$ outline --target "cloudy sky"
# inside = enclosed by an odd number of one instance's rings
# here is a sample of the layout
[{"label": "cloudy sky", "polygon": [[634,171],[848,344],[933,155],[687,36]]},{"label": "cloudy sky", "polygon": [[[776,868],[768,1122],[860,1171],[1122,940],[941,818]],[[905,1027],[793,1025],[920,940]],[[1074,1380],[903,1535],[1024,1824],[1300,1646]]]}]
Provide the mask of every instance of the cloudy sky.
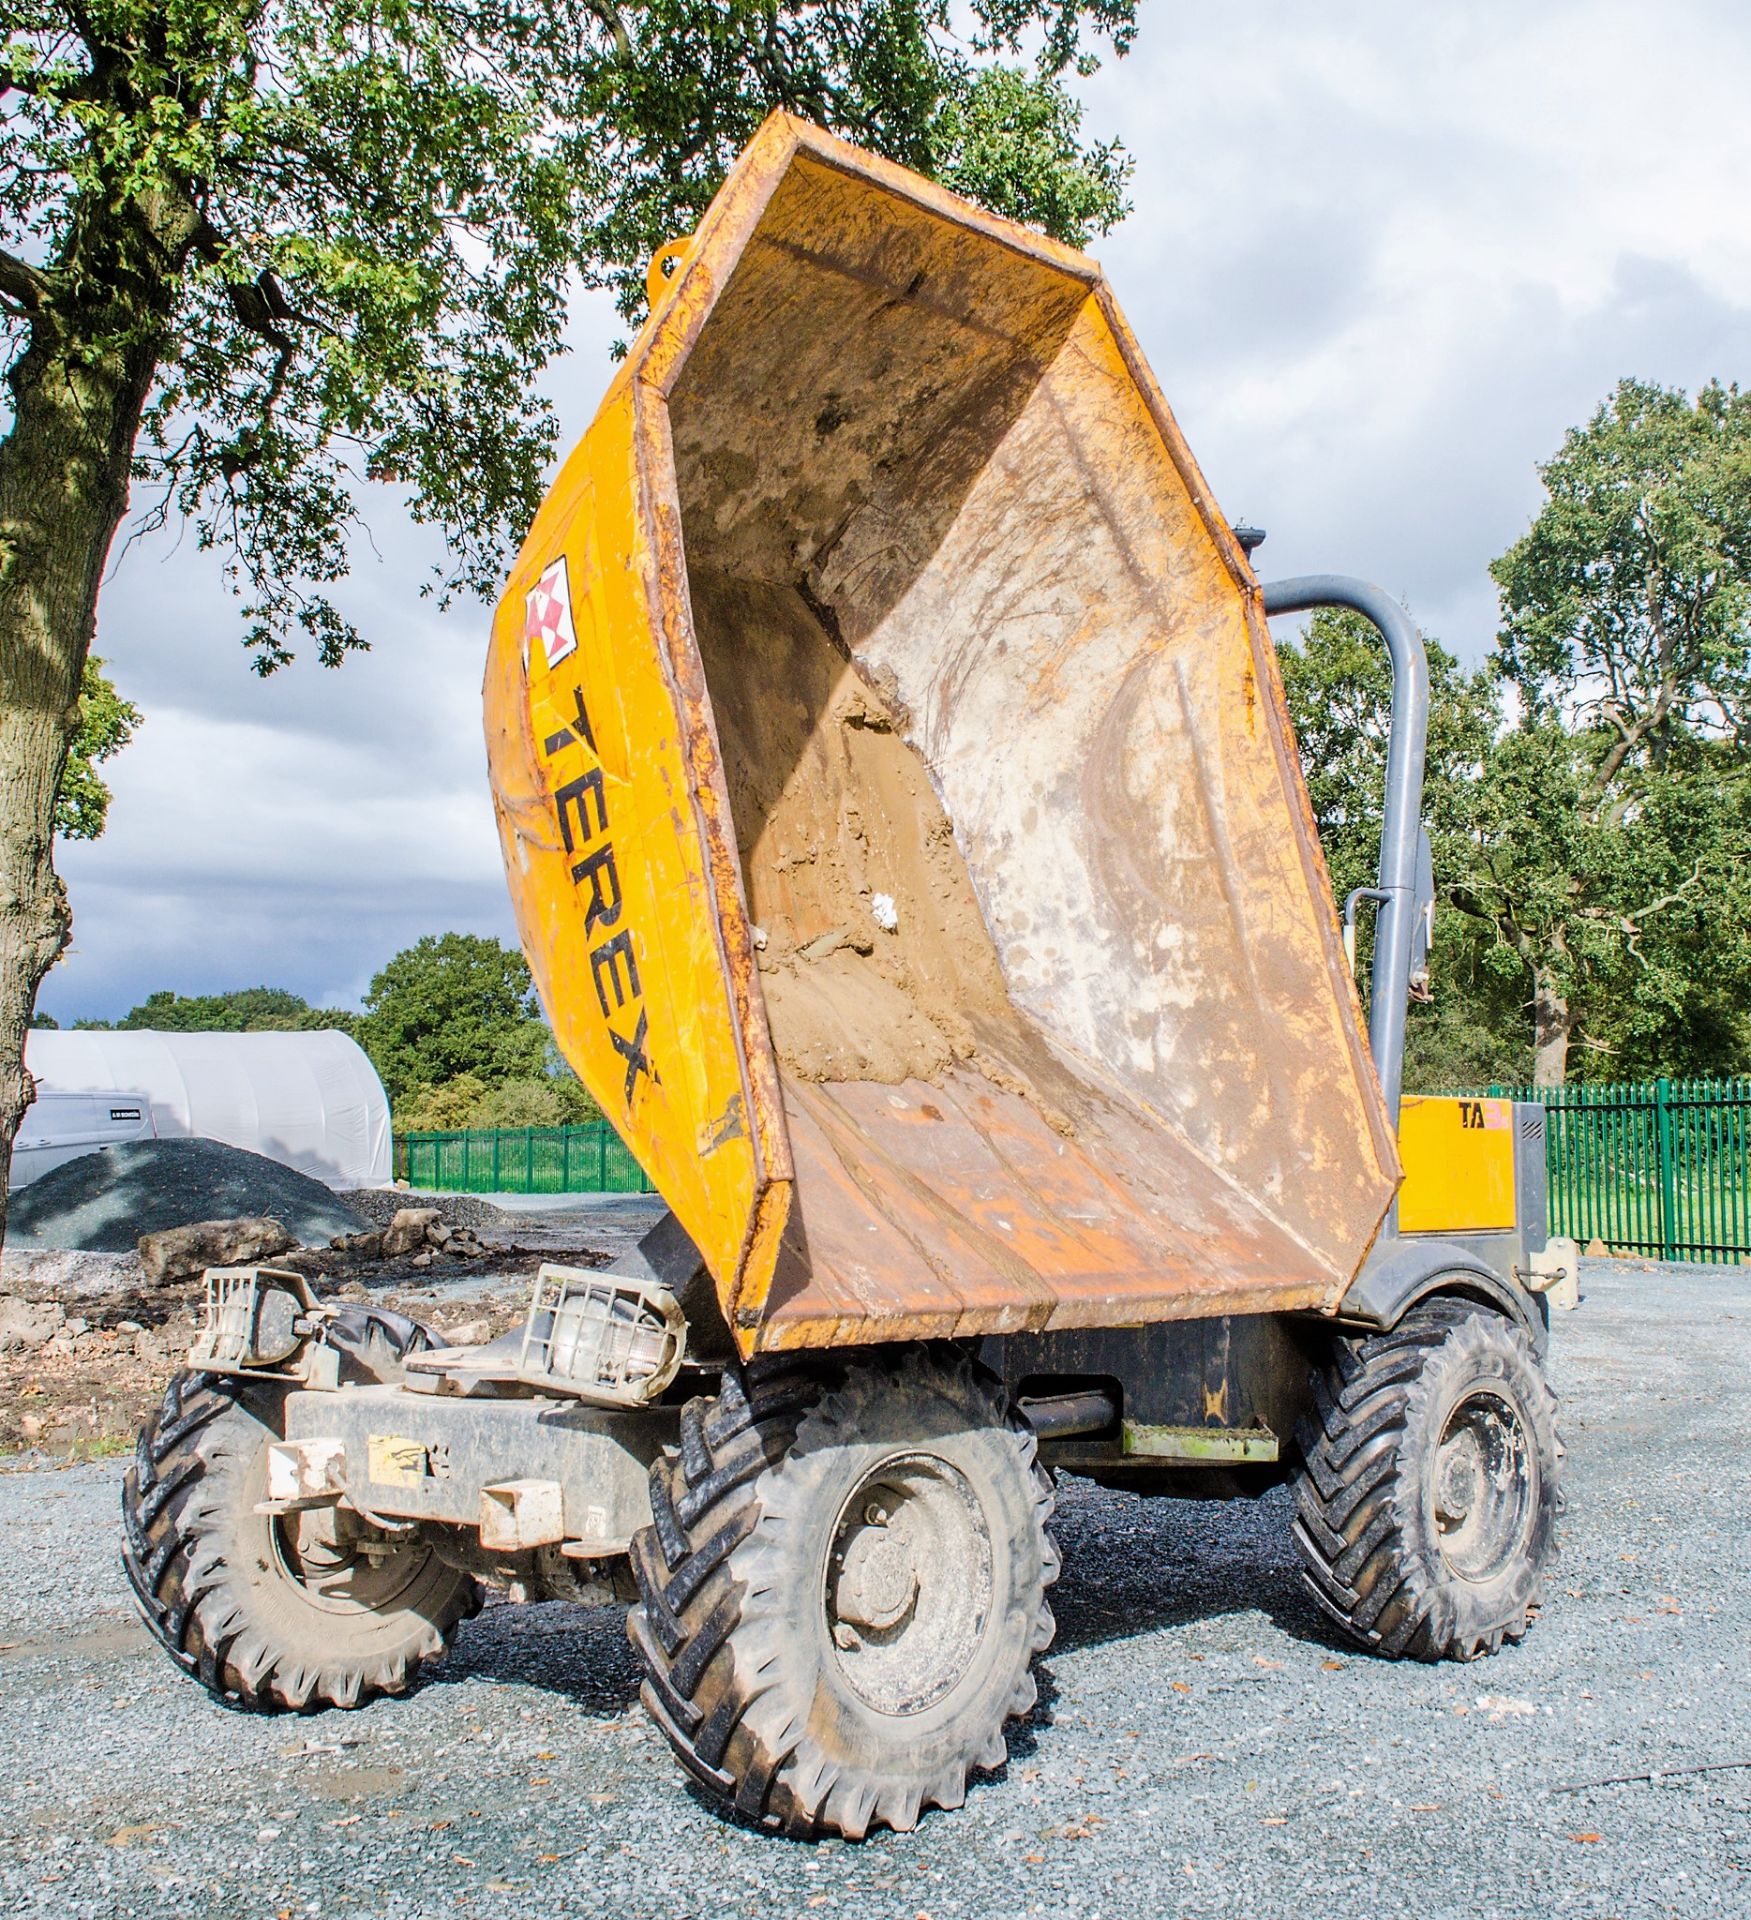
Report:
[{"label": "cloudy sky", "polygon": [[[1224,511],[1268,528],[1264,577],[1324,568],[1373,576],[1466,659],[1480,658],[1494,629],[1488,562],[1522,530],[1539,501],[1534,465],[1627,373],[1693,388],[1711,376],[1751,382],[1751,126],[1742,91],[1751,63],[1751,11],[1739,0],[1426,5],[1260,0],[1231,9],[1142,0],[1138,49],[1084,86],[1092,129],[1121,136],[1136,157],[1132,216],[1097,249]],[[423,549],[385,504],[350,602],[375,651],[331,673],[304,661],[263,684],[248,670],[237,613],[207,559],[166,539],[132,547],[103,595],[98,648],[147,724],[109,772],[116,799],[104,840],[61,850],[75,912],[75,946],[45,984],[40,1004],[59,1019],[116,1015],[158,986],[199,993],[268,982],[328,1004],[356,1004],[377,965],[421,934],[455,928],[513,937],[487,798],[477,702],[486,610],[467,604],[442,617],[415,596]],[[568,434],[582,432],[607,376],[612,314],[581,304],[555,388]]]}]

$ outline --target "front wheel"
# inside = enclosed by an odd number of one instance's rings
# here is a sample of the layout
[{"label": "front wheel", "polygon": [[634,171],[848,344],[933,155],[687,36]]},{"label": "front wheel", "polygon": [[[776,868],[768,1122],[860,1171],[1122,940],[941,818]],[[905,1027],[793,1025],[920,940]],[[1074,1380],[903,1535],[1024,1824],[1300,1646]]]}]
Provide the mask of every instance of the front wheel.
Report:
[{"label": "front wheel", "polygon": [[376,1696],[406,1692],[420,1668],[444,1655],[456,1626],[480,1605],[477,1587],[416,1540],[385,1535],[344,1510],[329,1507],[273,1516],[257,1511],[267,1494],[267,1446],[279,1436],[279,1391],[274,1384],[186,1372],[177,1374],[142,1431],[123,1489],[124,1567],[143,1620],[179,1665],[229,1704],[265,1711],[357,1706]]},{"label": "front wheel", "polygon": [[1004,1763],[1003,1723],[1035,1702],[1030,1663],[1053,1633],[1044,1593],[1059,1567],[1046,1526],[1054,1499],[1032,1435],[1010,1412],[1000,1382],[965,1356],[913,1350],[897,1357],[859,1361],[832,1378],[791,1361],[728,1371],[717,1401],[694,1400],[683,1412],[681,1446],[651,1470],[654,1524],[632,1542],[640,1597],[628,1626],[647,1673],[642,1698],[689,1772],[720,1804],[795,1837],[831,1832],[857,1839],[875,1823],[910,1831],[924,1805],[959,1806],[971,1768]]},{"label": "front wheel", "polygon": [[1443,1296],[1420,1304],[1390,1333],[1337,1342],[1330,1365],[1315,1377],[1315,1410],[1299,1424],[1294,1533],[1309,1590],[1324,1612],[1363,1646],[1390,1657],[1470,1660],[1524,1636],[1554,1549],[1559,1502],[1554,1397],[1526,1334],[1500,1314],[1466,1300]]}]

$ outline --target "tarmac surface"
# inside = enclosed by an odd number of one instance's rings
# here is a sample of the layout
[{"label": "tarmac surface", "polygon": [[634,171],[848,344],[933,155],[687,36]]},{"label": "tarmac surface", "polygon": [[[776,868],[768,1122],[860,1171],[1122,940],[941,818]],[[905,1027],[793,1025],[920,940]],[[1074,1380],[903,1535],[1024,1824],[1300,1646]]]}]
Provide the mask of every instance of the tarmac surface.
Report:
[{"label": "tarmac surface", "polygon": [[151,1645],[129,1608],[116,1560],[118,1461],[0,1477],[0,1911],[24,1915],[500,1915],[969,1917],[1352,1916],[1639,1916],[1751,1912],[1751,1515],[1744,1464],[1751,1431],[1751,1277],[1742,1270],[1591,1263],[1581,1311],[1558,1320],[1552,1369],[1562,1396],[1569,1510],[1545,1612],[1523,1644],[1472,1667],[1383,1664],[1328,1639],[1297,1584],[1281,1492],[1252,1507],[1153,1502],[1063,1481],[1057,1641],[1041,1662],[1042,1706],[1011,1734],[1008,1767],[976,1781],[965,1809],[859,1845],[784,1843],[725,1824],[692,1795],[640,1708],[621,1612],[494,1606],[464,1629],[452,1659],[411,1699],[307,1718],[242,1716],[216,1707]]}]

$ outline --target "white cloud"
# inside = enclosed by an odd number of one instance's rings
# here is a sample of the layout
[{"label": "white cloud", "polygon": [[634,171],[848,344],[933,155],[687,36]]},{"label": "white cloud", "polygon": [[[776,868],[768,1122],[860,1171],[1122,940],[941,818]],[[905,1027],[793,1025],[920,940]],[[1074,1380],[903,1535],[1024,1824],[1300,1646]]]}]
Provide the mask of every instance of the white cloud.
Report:
[{"label": "white cloud", "polygon": [[[1487,646],[1495,612],[1486,566],[1521,530],[1538,502],[1534,464],[1627,373],[1685,385],[1746,375],[1751,333],[1751,122],[1740,97],[1751,62],[1751,17],[1742,6],[1598,0],[1532,8],[1490,0],[1447,9],[1274,0],[1238,10],[1164,4],[1144,5],[1137,51],[1086,86],[1091,128],[1121,134],[1137,158],[1133,216],[1099,249],[1141,341],[1224,508],[1268,527],[1265,576],[1329,567],[1376,577],[1467,658]],[[42,1002],[59,1017],[117,1013],[158,985],[191,992],[270,981],[322,998],[351,1000],[396,946],[448,927],[512,934],[486,792],[477,700],[488,612],[465,605],[442,617],[416,594],[429,545],[380,507],[351,602],[376,650],[332,674],[305,662],[260,684],[235,641],[240,624],[209,560],[160,540],[128,554],[101,606],[99,648],[148,718],[112,771],[116,802],[104,841],[62,849],[77,919],[76,949],[47,983]],[[582,430],[608,377],[617,321],[601,298],[578,303],[569,357],[551,378],[568,440]]]}]

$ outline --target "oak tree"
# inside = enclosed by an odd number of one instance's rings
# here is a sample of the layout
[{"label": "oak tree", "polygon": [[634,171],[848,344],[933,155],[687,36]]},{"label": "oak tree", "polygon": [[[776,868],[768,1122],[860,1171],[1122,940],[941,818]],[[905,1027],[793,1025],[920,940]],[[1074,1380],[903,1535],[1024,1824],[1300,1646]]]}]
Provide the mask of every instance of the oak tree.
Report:
[{"label": "oak tree", "polygon": [[[1431,683],[1423,817],[1430,835],[1437,901],[1429,999],[1412,1005],[1407,1026],[1406,1077],[1411,1088],[1431,1090],[1515,1077],[1522,1064],[1514,990],[1483,962],[1471,922],[1453,909],[1452,894],[1476,862],[1478,790],[1493,745],[1504,724],[1499,687],[1487,669],[1466,670],[1438,640],[1424,634]],[[1377,884],[1391,703],[1391,668],[1382,640],[1370,624],[1352,612],[1322,609],[1313,615],[1305,636],[1281,639],[1277,653],[1312,809],[1337,905],[1355,888]],[[1365,998],[1371,978],[1372,917],[1359,914],[1357,982]]]},{"label": "oak tree", "polygon": [[1540,470],[1547,498],[1527,533],[1492,566],[1503,609],[1495,665],[1518,699],[1520,722],[1498,758],[1487,857],[1459,902],[1489,926],[1505,963],[1520,970],[1531,992],[1537,1081],[1562,1083],[1576,1034],[1629,1065],[1604,1028],[1609,1008],[1626,1037],[1645,1029],[1655,1007],[1678,1008],[1682,973],[1721,983],[1749,978],[1741,930],[1751,854],[1746,805],[1751,762],[1751,396],[1713,382],[1696,395],[1627,379]]},{"label": "oak tree", "polygon": [[111,791],[97,768],[127,745],[142,720],[138,707],[121,695],[102,671],[103,661],[91,655],[84,663],[76,720],[56,798],[54,829],[62,838],[92,840],[101,836],[107,821]]},{"label": "oak tree", "polygon": [[440,936],[426,936],[394,956],[373,978],[364,998],[365,1013],[355,1027],[356,1036],[370,1055],[394,1104],[400,1105],[415,1089],[441,1086],[467,1073],[476,1076],[484,1089],[508,1079],[543,1077],[549,1040],[528,964],[521,952],[486,936],[450,932]]},{"label": "oak tree", "polygon": [[796,110],[1063,238],[1078,240],[1121,214],[1126,162],[1115,146],[1085,139],[1064,75],[1130,40],[1134,0],[512,0],[0,0],[0,354],[11,411],[0,444],[0,1166],[29,1094],[21,1050],[37,987],[69,937],[68,902],[51,864],[56,815],[107,558],[131,498],[220,553],[244,604],[244,639],[265,672],[305,645],[330,665],[364,642],[336,600],[367,483],[396,489],[397,508],[442,529],[448,554],[429,586],[492,592],[537,501],[556,431],[537,376],[556,350],[574,288],[609,284],[636,319],[643,263],[659,243],[690,228],[740,144],[772,107]]},{"label": "oak tree", "polygon": [[[1751,1063],[1751,398],[1712,384],[1696,397],[1628,380],[1541,470],[1547,499],[1526,535],[1494,565],[1503,621],[1486,673],[1462,674],[1437,643],[1429,642],[1432,698],[1426,800],[1439,902],[1432,1007],[1412,1009],[1407,1070],[1424,1087],[1479,1081],[1745,1072]],[[1374,878],[1391,681],[1377,638],[1352,616],[1323,613],[1280,656],[1314,811],[1338,896]]]}]

